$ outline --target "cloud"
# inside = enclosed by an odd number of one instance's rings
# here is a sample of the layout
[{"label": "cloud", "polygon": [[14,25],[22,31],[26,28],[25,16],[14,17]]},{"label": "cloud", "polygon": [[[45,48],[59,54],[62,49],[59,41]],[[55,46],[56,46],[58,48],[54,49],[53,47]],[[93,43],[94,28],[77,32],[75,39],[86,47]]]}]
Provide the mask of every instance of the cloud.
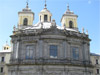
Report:
[{"label": "cloud", "polygon": [[99,55],[100,55],[100,53],[96,53]]}]

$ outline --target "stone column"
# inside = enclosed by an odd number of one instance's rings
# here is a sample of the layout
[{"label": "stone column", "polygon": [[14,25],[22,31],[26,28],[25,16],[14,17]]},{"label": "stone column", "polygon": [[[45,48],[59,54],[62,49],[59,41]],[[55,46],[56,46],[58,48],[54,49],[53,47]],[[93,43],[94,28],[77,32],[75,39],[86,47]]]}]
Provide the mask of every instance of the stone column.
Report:
[{"label": "stone column", "polygon": [[42,58],[43,56],[43,41],[41,39],[39,42],[39,57]]},{"label": "stone column", "polygon": [[67,58],[67,45],[66,41],[63,42],[63,47],[64,51],[63,54],[64,52],[64,57]]},{"label": "stone column", "polygon": [[14,57],[14,41],[12,41],[11,47],[11,51],[12,51],[10,59],[12,60]]},{"label": "stone column", "polygon": [[63,75],[66,75],[66,69],[64,65]]},{"label": "stone column", "polygon": [[8,71],[8,75],[12,75],[12,73],[9,69]]},{"label": "stone column", "polygon": [[88,54],[88,59],[90,62],[90,43],[87,44]]},{"label": "stone column", "polygon": [[48,58],[49,56],[48,51],[49,53],[48,48],[48,43],[45,42],[44,44],[43,53],[43,58]]},{"label": "stone column", "polygon": [[71,44],[69,43],[67,43],[67,59],[71,59],[71,47],[70,49]]},{"label": "stone column", "polygon": [[18,59],[18,55],[19,49],[19,41],[17,41],[17,46],[16,55],[16,59]]},{"label": "stone column", "polygon": [[85,61],[85,42],[82,43],[82,47],[83,57],[83,61]]},{"label": "stone column", "polygon": [[84,43],[84,57],[85,61],[89,61],[89,56],[90,56],[89,52],[88,48],[89,50],[89,47],[87,43]]}]

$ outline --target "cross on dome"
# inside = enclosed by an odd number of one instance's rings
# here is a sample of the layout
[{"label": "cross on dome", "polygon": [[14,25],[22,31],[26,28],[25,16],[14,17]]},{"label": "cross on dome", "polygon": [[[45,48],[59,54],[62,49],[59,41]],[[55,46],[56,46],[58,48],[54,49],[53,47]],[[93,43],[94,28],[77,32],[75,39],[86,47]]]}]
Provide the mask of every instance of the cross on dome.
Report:
[{"label": "cross on dome", "polygon": [[45,1],[45,10],[47,5],[46,3],[46,0]]},{"label": "cross on dome", "polygon": [[67,11],[70,11],[69,6],[69,2],[67,5]]},{"label": "cross on dome", "polygon": [[8,44],[8,41],[6,41],[6,44]]},{"label": "cross on dome", "polygon": [[27,0],[26,3],[27,3],[26,8],[28,8],[29,0]]}]

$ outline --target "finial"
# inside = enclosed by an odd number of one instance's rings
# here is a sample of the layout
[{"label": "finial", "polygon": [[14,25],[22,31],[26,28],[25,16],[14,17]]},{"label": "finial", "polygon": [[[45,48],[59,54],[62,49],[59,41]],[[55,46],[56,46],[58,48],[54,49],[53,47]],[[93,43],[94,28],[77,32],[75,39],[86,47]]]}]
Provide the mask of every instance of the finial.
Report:
[{"label": "finial", "polygon": [[88,30],[86,30],[86,34],[88,35]]},{"label": "finial", "polygon": [[69,6],[69,2],[67,5],[67,11],[70,11]]},{"label": "finial", "polygon": [[82,28],[82,33],[84,33],[84,28]]},{"label": "finial", "polygon": [[54,18],[52,21],[52,27],[56,27],[56,23]]},{"label": "finial", "polygon": [[6,43],[7,45],[8,41],[6,41]]},{"label": "finial", "polygon": [[66,25],[64,23],[64,29],[66,29]]},{"label": "finial", "polygon": [[46,3],[46,0],[45,1],[45,10],[47,5]]},{"label": "finial", "polygon": [[15,31],[16,30],[16,26],[14,24],[13,30]]},{"label": "finial", "polygon": [[41,21],[41,30],[43,27],[43,23]]},{"label": "finial", "polygon": [[26,3],[27,3],[26,8],[28,8],[29,0],[27,0]]}]

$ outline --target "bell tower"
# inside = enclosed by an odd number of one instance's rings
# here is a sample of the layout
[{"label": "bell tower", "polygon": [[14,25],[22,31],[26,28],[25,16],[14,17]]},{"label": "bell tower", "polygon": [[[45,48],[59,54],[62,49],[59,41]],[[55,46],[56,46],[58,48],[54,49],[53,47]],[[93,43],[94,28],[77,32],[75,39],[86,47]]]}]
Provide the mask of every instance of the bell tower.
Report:
[{"label": "bell tower", "polygon": [[6,40],[6,44],[3,46],[3,50],[6,51],[10,49],[10,47],[7,42]]},{"label": "bell tower", "polygon": [[19,19],[18,24],[19,28],[21,26],[28,26],[33,25],[34,15],[34,14],[31,10],[28,5],[28,1],[26,7],[27,8],[25,8],[20,12],[18,12]]},{"label": "bell tower", "polygon": [[45,6],[43,10],[39,13],[39,21],[42,22],[51,22],[51,19],[52,15],[48,9],[47,8],[46,0],[45,1]]},{"label": "bell tower", "polygon": [[69,7],[69,3],[67,6],[67,12],[66,10],[65,15],[64,13],[61,20],[62,26],[63,26],[67,28],[75,29],[78,30],[77,22],[77,18],[78,16],[73,13],[75,12],[70,11]]}]

